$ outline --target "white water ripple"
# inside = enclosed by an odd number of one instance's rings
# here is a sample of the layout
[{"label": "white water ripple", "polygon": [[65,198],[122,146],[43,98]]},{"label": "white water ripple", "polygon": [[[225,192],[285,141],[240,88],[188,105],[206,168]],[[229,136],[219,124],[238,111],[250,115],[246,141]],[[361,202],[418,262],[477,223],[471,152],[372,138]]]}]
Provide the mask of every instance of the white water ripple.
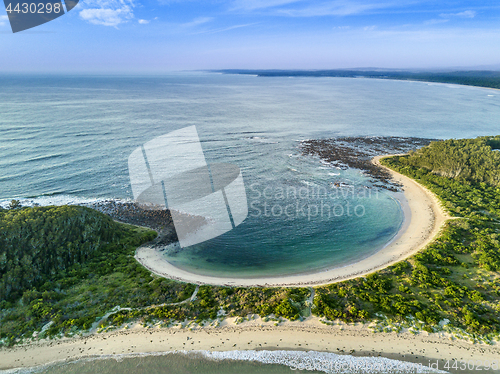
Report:
[{"label": "white water ripple", "polygon": [[277,364],[289,366],[293,370],[321,371],[327,373],[404,373],[447,373],[447,372],[430,368],[421,364],[418,364],[380,357],[356,357],[349,355],[339,355],[334,353],[310,351],[286,351],[282,350],[272,351],[228,351],[224,352],[210,351],[205,351],[199,352],[205,357],[209,359],[220,360],[234,360],[253,361],[268,364]]},{"label": "white water ripple", "polygon": [[334,353],[311,351],[261,350],[257,351],[251,350],[238,351],[238,350],[221,352],[217,351],[173,351],[142,353],[134,353],[96,356],[80,359],[70,362],[63,360],[35,367],[0,370],[0,374],[37,374],[56,365],[64,365],[110,359],[120,362],[126,358],[133,358],[167,356],[171,354],[183,354],[187,356],[200,356],[208,360],[223,361],[240,361],[257,362],[263,364],[288,366],[292,370],[302,370],[323,372],[329,374],[354,374],[361,373],[365,374],[388,373],[394,374],[415,373],[448,373],[448,372],[431,368],[425,365],[379,357],[356,357],[349,355],[339,355]]}]

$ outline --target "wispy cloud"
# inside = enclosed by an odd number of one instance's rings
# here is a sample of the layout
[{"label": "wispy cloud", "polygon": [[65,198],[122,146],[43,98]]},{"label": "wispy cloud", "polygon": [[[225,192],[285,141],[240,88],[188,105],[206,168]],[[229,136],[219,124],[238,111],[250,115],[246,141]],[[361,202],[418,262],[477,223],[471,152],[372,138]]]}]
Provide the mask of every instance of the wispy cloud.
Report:
[{"label": "wispy cloud", "polygon": [[346,16],[360,14],[376,10],[393,7],[398,4],[394,2],[354,1],[346,1],[342,0],[340,1],[335,1],[325,2],[321,4],[316,4],[301,8],[289,9],[281,9],[277,12],[281,14],[296,17],[334,16]]},{"label": "wispy cloud", "polygon": [[235,25],[227,27],[222,28],[205,30],[193,33],[192,34],[192,35],[201,34],[211,34],[223,32],[235,29],[251,26],[256,24],[258,23],[250,23],[246,24],[243,24]]},{"label": "wispy cloud", "polygon": [[371,28],[363,27],[349,30],[355,37],[366,36],[367,32],[373,39],[390,40],[396,40],[411,42],[430,42],[442,45],[441,43],[451,41],[479,40],[483,41],[490,40],[499,40],[500,36],[500,28],[494,29],[488,29],[480,28],[472,30],[468,28],[455,27],[443,28],[419,28],[405,29],[396,27],[394,28],[382,28],[384,27]]},{"label": "wispy cloud", "polygon": [[182,3],[193,2],[198,1],[196,0],[156,0],[162,5],[169,5]]},{"label": "wispy cloud", "polygon": [[433,25],[445,23],[449,22],[449,19],[439,18],[441,19],[431,19],[424,22],[424,25]]},{"label": "wispy cloud", "polygon": [[473,18],[476,16],[476,12],[471,10],[467,10],[465,11],[454,13],[441,13],[439,16],[442,18],[432,19],[428,20],[424,22],[424,25],[434,25],[446,23],[450,21],[451,19],[456,18]]},{"label": "wispy cloud", "polygon": [[276,7],[290,4],[300,2],[303,0],[235,0],[232,4],[233,9],[251,10],[264,9]]},{"label": "wispy cloud", "polygon": [[[207,34],[211,34],[218,33],[249,26],[254,25],[259,22],[254,23],[240,24],[224,27],[214,28],[214,26],[210,27],[208,24],[215,20],[213,17],[198,17],[189,22],[185,23],[179,25],[181,30],[185,30],[194,29],[193,32],[190,32],[189,35]],[[198,27],[200,26],[206,26],[204,27]]]},{"label": "wispy cloud", "polygon": [[476,16],[476,12],[471,10],[469,10],[465,11],[456,13],[444,13],[440,14],[441,17],[448,18],[456,17],[463,18],[473,18]]},{"label": "wispy cloud", "polygon": [[8,16],[6,15],[1,15],[0,18],[0,26],[1,26],[5,25],[8,20]]},{"label": "wispy cloud", "polygon": [[116,27],[120,24],[126,22],[131,19],[134,18],[133,9],[135,5],[132,0],[89,0],[79,3],[78,8],[83,8],[79,13],[80,18],[90,23],[100,25]]},{"label": "wispy cloud", "polygon": [[422,0],[402,0],[398,1],[392,0],[335,0],[331,1],[291,0],[233,0],[231,10],[248,11],[256,11],[267,12],[276,15],[295,17],[337,16],[344,16],[360,14],[390,8],[399,8],[411,4],[417,3]]},{"label": "wispy cloud", "polygon": [[[217,25],[216,18],[212,17],[198,17],[186,22],[163,22],[165,32],[175,35],[179,34],[190,35],[194,35],[200,33],[205,33],[209,32],[216,27],[221,25]],[[155,17],[154,20],[158,19],[158,17]]]},{"label": "wispy cloud", "polygon": [[139,19],[138,22],[140,24],[147,24],[151,21],[143,19]]},{"label": "wispy cloud", "polygon": [[213,20],[213,17],[198,17],[189,22],[181,24],[181,27],[188,28],[192,28],[201,25],[205,24]]}]

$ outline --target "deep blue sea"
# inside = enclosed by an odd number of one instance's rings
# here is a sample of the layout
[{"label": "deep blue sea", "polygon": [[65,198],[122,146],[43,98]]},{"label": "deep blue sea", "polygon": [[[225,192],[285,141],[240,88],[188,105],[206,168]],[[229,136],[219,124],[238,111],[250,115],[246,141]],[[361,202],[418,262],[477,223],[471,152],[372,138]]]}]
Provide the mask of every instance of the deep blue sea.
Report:
[{"label": "deep blue sea", "polygon": [[[337,136],[408,136],[432,138],[459,138],[498,134],[500,111],[500,91],[480,88],[418,82],[344,78],[261,78],[253,76],[227,75],[199,72],[150,77],[54,76],[0,76],[0,204],[6,206],[11,199],[19,199],[26,205],[35,203],[43,205],[88,202],[108,199],[123,200],[133,199],[126,161],[133,150],[152,139],[187,126],[196,125],[207,163],[226,162],[238,165],[242,170],[249,206],[248,218],[235,229],[215,239],[166,255],[168,260],[181,267],[205,274],[249,276],[288,274],[344,265],[374,253],[390,241],[402,224],[403,216],[400,206],[391,193],[382,191],[372,196],[363,195],[371,181],[356,170],[340,170],[315,158],[302,156],[299,147],[301,140]],[[336,207],[336,214],[314,213],[321,203]],[[356,195],[332,193],[335,183],[356,191]],[[301,197],[281,195],[288,188],[304,191]],[[284,207],[297,203],[301,208],[288,210],[289,216],[282,213]]]}]

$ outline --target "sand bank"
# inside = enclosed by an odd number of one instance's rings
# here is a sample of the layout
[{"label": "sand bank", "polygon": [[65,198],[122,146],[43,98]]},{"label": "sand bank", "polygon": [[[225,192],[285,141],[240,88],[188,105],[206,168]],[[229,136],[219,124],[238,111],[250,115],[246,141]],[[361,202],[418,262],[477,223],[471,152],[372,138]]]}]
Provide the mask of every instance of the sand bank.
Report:
[{"label": "sand bank", "polygon": [[[313,273],[305,273],[287,276],[248,278],[234,278],[209,276],[196,274],[176,267],[165,260],[157,249],[145,246],[138,249],[135,257],[139,262],[153,273],[168,278],[193,283],[202,284],[238,286],[297,286],[326,284],[354,278],[368,274],[386,267],[412,255],[432,241],[449,217],[442,208],[436,196],[424,187],[406,176],[386,168],[395,180],[403,186],[405,199],[400,200],[405,216],[405,221],[395,238],[385,247],[371,256],[353,264],[342,267],[327,269]],[[380,166],[379,159],[385,156],[378,156],[373,159],[374,163]]]},{"label": "sand bank", "polygon": [[199,327],[192,329],[175,327],[171,328],[162,328],[158,327],[146,328],[136,325],[130,328],[84,337],[44,341],[0,350],[0,370],[16,367],[32,367],[53,362],[108,355],[120,355],[161,352],[180,350],[197,350],[220,351],[273,349],[288,350],[307,350],[351,354],[357,356],[379,356],[427,365],[434,364],[439,360],[439,368],[443,369],[448,360],[464,361],[475,360],[477,366],[481,362],[499,360],[500,350],[497,345],[472,344],[461,341],[452,341],[446,336],[435,334],[422,333],[415,335],[408,333],[374,333],[364,324],[351,325],[343,324],[331,326],[322,325],[317,317],[311,317],[302,322],[284,322],[277,326],[272,322],[265,322],[260,318],[242,323],[236,326],[233,319],[226,319],[220,327]]}]

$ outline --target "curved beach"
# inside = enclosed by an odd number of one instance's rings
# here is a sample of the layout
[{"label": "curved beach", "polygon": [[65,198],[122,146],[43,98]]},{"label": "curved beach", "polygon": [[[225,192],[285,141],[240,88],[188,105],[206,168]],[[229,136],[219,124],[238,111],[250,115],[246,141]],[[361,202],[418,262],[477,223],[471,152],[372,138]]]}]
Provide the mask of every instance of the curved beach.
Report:
[{"label": "curved beach", "polygon": [[395,181],[401,184],[404,191],[404,199],[398,199],[403,207],[405,219],[401,228],[393,240],[382,249],[371,256],[360,261],[343,267],[327,269],[317,272],[284,276],[253,278],[240,278],[218,277],[195,274],[176,267],[165,260],[157,249],[146,246],[138,248],[135,258],[150,271],[162,277],[198,284],[205,284],[249,287],[254,286],[299,286],[329,284],[366,275],[384,268],[413,255],[432,241],[449,217],[434,194],[410,178],[384,167],[380,165],[380,159],[387,156],[375,156],[371,162],[387,170]]},{"label": "curved beach", "polygon": [[[368,325],[339,323],[333,326],[326,326],[316,317],[309,317],[306,321],[283,322],[276,326],[273,321],[264,322],[261,318],[235,325],[235,318],[229,318],[223,321],[220,327],[170,328],[153,327],[145,328],[138,323],[129,328],[98,334],[54,340],[47,339],[23,345],[0,349],[0,370],[35,366],[85,359],[135,357],[151,354],[163,354],[174,351],[212,351],[289,350],[342,353],[361,357],[371,357],[375,364],[377,357],[382,357],[421,364],[426,368],[439,362],[438,369],[443,369],[447,361],[459,363],[472,361],[481,366],[485,361],[498,363],[499,351],[498,346],[474,343],[453,339],[446,333],[430,333],[422,332],[416,335],[408,332],[373,333]],[[496,369],[487,372],[498,372]],[[460,371],[465,373],[473,371]]]}]

